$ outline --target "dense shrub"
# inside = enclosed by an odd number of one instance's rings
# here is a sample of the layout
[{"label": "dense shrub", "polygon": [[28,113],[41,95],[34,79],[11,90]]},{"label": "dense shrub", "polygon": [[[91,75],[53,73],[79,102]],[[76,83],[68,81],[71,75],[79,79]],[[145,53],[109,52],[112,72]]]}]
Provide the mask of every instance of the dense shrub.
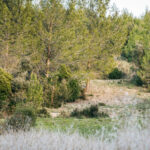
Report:
[{"label": "dense shrub", "polygon": [[138,75],[134,75],[131,81],[131,83],[132,83],[138,86],[142,86],[143,85],[143,81],[142,80]]},{"label": "dense shrub", "polygon": [[63,102],[64,103],[69,102],[73,102],[78,98],[80,97],[81,91],[80,85],[78,80],[77,79],[73,79],[67,80],[63,79],[60,83],[56,84],[54,84],[48,83],[50,84],[48,88],[50,90],[47,90],[47,95],[48,93],[47,98],[50,100],[45,103],[46,105],[44,106],[51,106],[57,108],[61,106]]},{"label": "dense shrub", "polygon": [[60,82],[64,79],[66,79],[67,80],[71,78],[71,72],[69,68],[65,65],[61,65],[59,69],[59,71],[57,75],[58,77],[59,82]]},{"label": "dense shrub", "polygon": [[31,76],[31,78],[27,94],[28,101],[32,103],[35,109],[38,109],[41,105],[43,101],[43,88],[38,79],[36,74],[32,73]]},{"label": "dense shrub", "polygon": [[49,117],[50,116],[46,109],[44,108],[40,109],[39,109],[37,113],[39,117]]},{"label": "dense shrub", "polygon": [[135,56],[134,51],[124,50],[123,50],[121,54],[122,57],[126,59],[127,59],[128,62],[131,62],[135,60],[134,58]]},{"label": "dense shrub", "polygon": [[24,90],[27,90],[28,88],[28,82],[21,78],[14,78],[11,83],[12,91],[14,93]]},{"label": "dense shrub", "polygon": [[78,97],[79,99],[81,88],[79,82],[77,79],[71,79],[68,84],[69,97],[68,101],[70,102],[74,102]]},{"label": "dense shrub", "polygon": [[109,79],[120,79],[124,77],[124,73],[117,68],[116,68],[109,74],[108,78],[109,76]]},{"label": "dense shrub", "polygon": [[2,107],[3,103],[5,99],[7,99],[11,92],[11,79],[12,79],[11,75],[0,68],[0,110]]},{"label": "dense shrub", "polygon": [[23,59],[22,59],[20,63],[21,67],[21,70],[24,71],[31,71],[32,69],[32,67],[29,60],[25,58]]},{"label": "dense shrub", "polygon": [[33,109],[28,107],[21,107],[17,108],[14,114],[8,119],[7,118],[6,125],[6,129],[18,130],[22,130],[23,128],[23,130],[30,129],[30,127],[34,126],[36,121],[36,115]]},{"label": "dense shrub", "polygon": [[[69,92],[67,87],[67,83],[66,80],[63,80],[60,84],[56,85],[55,86],[54,94],[53,101],[53,105],[52,106],[56,108],[61,107],[62,103],[66,102],[67,101],[69,96]],[[51,98],[52,91],[51,89],[50,97],[50,101],[52,97]]]},{"label": "dense shrub", "polygon": [[109,115],[103,112],[100,113],[98,110],[98,106],[96,105],[91,105],[91,106],[80,111],[81,110],[75,109],[71,114],[71,116],[74,117],[87,117],[91,118],[98,117],[109,117]]}]

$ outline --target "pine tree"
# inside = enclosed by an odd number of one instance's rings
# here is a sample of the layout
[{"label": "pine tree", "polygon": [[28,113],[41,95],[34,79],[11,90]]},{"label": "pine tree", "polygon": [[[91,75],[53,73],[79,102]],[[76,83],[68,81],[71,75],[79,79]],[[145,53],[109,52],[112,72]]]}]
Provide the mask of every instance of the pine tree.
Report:
[{"label": "pine tree", "polygon": [[61,51],[63,47],[63,41],[65,36],[64,27],[63,23],[65,10],[62,5],[60,0],[43,0],[41,1],[41,5],[43,16],[42,23],[43,21],[42,36],[42,42],[44,43],[45,49],[46,69],[45,73],[47,77],[48,77],[50,73],[49,72],[52,67],[52,65],[50,65],[54,59]]},{"label": "pine tree", "polygon": [[142,79],[144,83],[148,85],[150,81],[149,82],[150,75],[150,71],[149,73],[150,67],[150,33],[149,35],[150,27],[150,12],[147,11],[144,16],[140,19],[135,19],[134,22],[134,26],[129,37],[128,43],[127,44],[124,49],[124,55],[129,61],[133,61],[137,66],[140,69],[137,71],[137,75]]},{"label": "pine tree", "polygon": [[34,108],[37,109],[40,107],[43,101],[43,88],[38,79],[36,74],[32,73],[31,76],[30,84],[28,90],[27,94],[28,98],[28,102],[31,102],[32,103]]},{"label": "pine tree", "polygon": [[2,69],[0,67],[0,110],[2,108],[4,100],[6,100],[10,94],[11,92],[11,82],[12,78],[10,74],[6,72]]},{"label": "pine tree", "polygon": [[6,68],[4,69],[8,69],[9,66],[8,65],[9,59],[8,61],[8,56],[10,52],[10,47],[11,47],[10,45],[12,41],[12,31],[11,22],[12,16],[6,4],[1,0],[0,1],[0,54],[1,62],[0,60],[1,67]]},{"label": "pine tree", "polygon": [[143,19],[143,27],[142,36],[143,52],[141,56],[142,56],[142,57],[140,61],[140,69],[139,74],[142,79],[143,79],[144,83],[146,83],[149,88],[150,84],[150,33],[149,35],[150,31],[150,12],[147,11]]}]

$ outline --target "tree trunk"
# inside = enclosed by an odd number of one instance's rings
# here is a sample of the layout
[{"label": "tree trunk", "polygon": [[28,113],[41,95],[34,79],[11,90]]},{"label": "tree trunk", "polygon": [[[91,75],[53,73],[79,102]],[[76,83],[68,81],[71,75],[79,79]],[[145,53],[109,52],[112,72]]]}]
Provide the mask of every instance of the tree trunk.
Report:
[{"label": "tree trunk", "polygon": [[6,55],[5,53],[6,57],[8,57],[9,51],[9,46],[7,42],[6,47]]},{"label": "tree trunk", "polygon": [[88,93],[89,89],[89,85],[90,81],[88,77],[86,84],[85,93]]},{"label": "tree trunk", "polygon": [[9,45],[10,44],[6,43],[6,51],[4,55],[4,67],[6,70],[9,66],[9,61],[8,57],[9,53]]},{"label": "tree trunk", "polygon": [[51,47],[52,33],[53,25],[53,21],[51,20],[49,24],[49,33],[50,33],[49,37],[49,41],[47,51],[47,56],[46,69],[46,77],[48,78],[49,77],[50,63]]},{"label": "tree trunk", "polygon": [[56,87],[52,86],[52,90],[51,97],[51,105],[55,104],[54,103],[54,98],[55,88]]},{"label": "tree trunk", "polygon": [[[87,93],[89,91],[90,83],[90,79],[88,77],[86,84],[85,92]],[[88,61],[87,66],[87,73],[90,69],[91,65],[90,66],[90,61]]]},{"label": "tree trunk", "polygon": [[50,63],[50,46],[48,46],[47,61],[46,64],[46,76],[48,79],[49,75]]},{"label": "tree trunk", "polygon": [[90,61],[88,61],[87,67],[87,71],[89,71],[91,66],[90,63]]}]

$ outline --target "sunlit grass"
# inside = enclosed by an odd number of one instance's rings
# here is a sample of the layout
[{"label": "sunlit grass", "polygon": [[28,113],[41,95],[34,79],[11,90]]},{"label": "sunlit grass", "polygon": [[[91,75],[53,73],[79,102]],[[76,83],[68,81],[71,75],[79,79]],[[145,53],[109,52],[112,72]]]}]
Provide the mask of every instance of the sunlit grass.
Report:
[{"label": "sunlit grass", "polygon": [[112,125],[113,127],[115,122],[110,119],[100,118],[99,119],[95,118],[83,118],[85,119],[69,118],[38,118],[37,121],[37,128],[41,128],[48,129],[52,131],[60,130],[63,131],[68,131],[66,130],[71,129],[72,132],[77,131],[82,134],[85,135],[95,134],[98,130],[100,130],[105,127],[106,129],[110,131],[112,130]]}]

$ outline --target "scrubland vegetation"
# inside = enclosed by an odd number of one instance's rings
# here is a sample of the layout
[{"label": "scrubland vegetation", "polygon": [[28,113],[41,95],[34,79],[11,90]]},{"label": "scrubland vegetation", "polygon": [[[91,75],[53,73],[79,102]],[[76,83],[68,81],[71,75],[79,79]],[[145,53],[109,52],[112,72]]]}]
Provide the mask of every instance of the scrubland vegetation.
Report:
[{"label": "scrubland vegetation", "polygon": [[[60,131],[62,130],[57,130],[53,131],[40,129],[36,130],[35,129],[24,132],[25,131],[13,132],[9,131],[9,132],[4,134],[0,136],[0,145],[1,149],[6,150],[14,150],[18,149],[27,150],[41,150],[39,149],[46,150],[56,150],[60,149],[64,150],[68,149],[71,150],[75,149],[78,150],[82,149],[89,150],[97,150],[101,149],[110,150],[117,150],[115,149],[124,150],[131,150],[135,149],[140,150],[148,150],[150,146],[149,140],[150,136],[149,131],[149,124],[148,120],[144,120],[143,118],[138,119],[135,115],[124,120],[125,124],[120,120],[117,127],[117,125],[112,125],[112,126],[111,130],[107,128],[104,126],[96,132],[92,134],[86,135],[81,134],[77,131],[73,131],[71,127],[64,132]],[[99,123],[97,122],[93,122],[97,124]]]},{"label": "scrubland vegetation", "polygon": [[31,0],[0,0],[0,149],[5,150],[17,150],[64,150],[96,150],[100,149],[109,150],[146,150],[150,149],[149,134],[149,128],[150,90],[150,11],[147,10],[143,16],[136,18],[125,11],[120,14],[117,9],[110,6],[110,0],[40,0],[38,3]]}]

